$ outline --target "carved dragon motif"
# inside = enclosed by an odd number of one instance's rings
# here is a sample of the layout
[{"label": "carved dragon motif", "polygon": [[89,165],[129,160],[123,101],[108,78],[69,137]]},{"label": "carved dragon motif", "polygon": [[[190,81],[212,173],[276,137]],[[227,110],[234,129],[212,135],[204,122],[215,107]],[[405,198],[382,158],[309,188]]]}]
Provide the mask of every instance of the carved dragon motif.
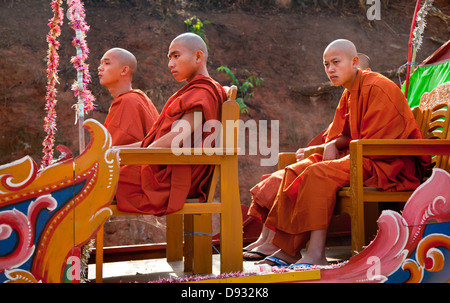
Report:
[{"label": "carved dragon motif", "polygon": [[73,256],[74,247],[80,247],[88,241],[111,214],[109,206],[115,194],[119,173],[119,159],[118,150],[111,148],[111,137],[103,126],[95,120],[90,119],[85,121],[84,126],[91,134],[91,141],[82,154],[74,159],[70,156],[38,172],[36,163],[28,156],[14,162],[0,166],[0,281],[27,282],[62,282],[67,265]]}]

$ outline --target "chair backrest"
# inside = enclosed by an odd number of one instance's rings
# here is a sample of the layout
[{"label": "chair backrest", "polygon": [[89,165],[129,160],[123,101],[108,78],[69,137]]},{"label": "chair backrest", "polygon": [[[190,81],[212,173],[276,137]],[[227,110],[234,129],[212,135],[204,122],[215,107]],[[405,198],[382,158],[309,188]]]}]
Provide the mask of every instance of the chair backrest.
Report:
[{"label": "chair backrest", "polygon": [[[450,102],[450,82],[443,83],[428,93],[424,93],[421,98],[420,103],[418,108],[415,108],[416,121],[421,129],[423,134],[426,139],[450,139],[449,129],[450,127],[450,112],[449,108]],[[435,167],[438,167],[450,171],[449,161],[450,157],[447,154],[442,156],[436,156],[432,158],[435,163]]]},{"label": "chair backrest", "polygon": [[237,143],[239,127],[238,128],[239,110],[240,112],[239,105],[236,101],[237,88],[234,84],[233,86],[227,88],[227,95],[228,99],[222,106],[222,112],[221,121],[222,127],[219,146],[222,147],[237,147]]},{"label": "chair backrest", "polygon": [[[237,147],[238,129],[238,125],[233,129],[228,129],[225,127],[227,122],[225,121],[239,121],[239,113],[240,111],[239,106],[236,101],[237,88],[234,84],[233,86],[225,88],[227,95],[227,101],[224,102],[222,106],[221,119],[221,123],[222,127],[218,147]],[[212,202],[213,200],[217,183],[219,174],[219,167],[216,165],[210,178],[207,184],[207,202]],[[231,139],[232,134],[235,139]],[[231,138],[227,141],[226,138]],[[234,144],[234,146],[230,145]]]}]

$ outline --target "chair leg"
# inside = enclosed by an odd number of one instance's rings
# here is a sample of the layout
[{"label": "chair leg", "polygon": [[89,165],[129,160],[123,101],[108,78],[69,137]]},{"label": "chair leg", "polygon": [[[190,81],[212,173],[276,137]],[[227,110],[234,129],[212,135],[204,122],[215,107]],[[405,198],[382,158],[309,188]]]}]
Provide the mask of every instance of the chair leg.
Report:
[{"label": "chair leg", "polygon": [[104,230],[103,226],[101,226],[96,235],[96,283],[102,283],[103,281],[102,276],[103,278],[103,255],[104,235]]},{"label": "chair leg", "polygon": [[364,203],[364,228],[365,232],[364,239],[364,245],[368,245],[375,237],[377,233],[378,228],[377,221],[379,217],[379,203],[377,202],[368,202]]},{"label": "chair leg", "polygon": [[193,265],[192,272],[195,274],[205,274],[212,273],[212,214],[200,214],[193,216]]},{"label": "chair leg", "polygon": [[193,235],[194,229],[194,222],[193,215],[191,214],[186,214],[188,215],[184,215],[184,271],[187,272],[192,272],[193,270],[194,242],[193,240],[194,234]]},{"label": "chair leg", "polygon": [[172,214],[166,216],[166,257],[168,262],[175,261],[179,261],[183,259],[183,215],[176,215]]},{"label": "chair leg", "polygon": [[221,181],[221,201],[222,205],[221,222],[221,273],[240,272],[243,268],[243,260],[242,256],[243,242],[242,213],[239,194],[239,186],[237,178],[234,177],[238,175],[237,168],[237,155],[236,158],[222,165],[221,166],[220,183]]},{"label": "chair leg", "polygon": [[212,214],[197,214],[193,215],[184,215],[184,272],[193,272],[193,274],[205,274],[212,273]]},{"label": "chair leg", "polygon": [[351,220],[351,240],[352,252],[353,254],[358,253],[361,251],[364,245],[365,234],[364,223],[364,205],[358,203],[356,207],[355,202],[353,205],[354,209],[352,209]]}]

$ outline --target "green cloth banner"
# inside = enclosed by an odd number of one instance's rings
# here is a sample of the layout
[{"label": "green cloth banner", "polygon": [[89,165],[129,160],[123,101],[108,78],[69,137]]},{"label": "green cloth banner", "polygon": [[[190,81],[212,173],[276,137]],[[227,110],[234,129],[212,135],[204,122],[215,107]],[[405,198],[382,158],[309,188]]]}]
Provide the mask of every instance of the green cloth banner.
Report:
[{"label": "green cloth banner", "polygon": [[[440,62],[436,64],[423,66],[418,67],[410,77],[409,84],[407,101],[411,108],[415,107],[419,105],[420,99],[423,93],[432,91],[437,86],[450,80],[450,60],[448,61]],[[403,93],[405,90],[405,84],[403,84],[402,89]]]}]

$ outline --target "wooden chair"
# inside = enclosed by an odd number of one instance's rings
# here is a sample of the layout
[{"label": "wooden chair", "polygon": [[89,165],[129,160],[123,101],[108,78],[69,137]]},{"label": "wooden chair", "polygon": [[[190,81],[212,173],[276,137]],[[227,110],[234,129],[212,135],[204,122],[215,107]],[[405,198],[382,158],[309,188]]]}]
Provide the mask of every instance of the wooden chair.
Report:
[{"label": "wooden chair", "polygon": [[[432,155],[435,166],[450,171],[449,157],[450,153],[450,136],[449,132],[450,116],[449,106],[450,102],[450,81],[437,87],[433,91],[422,96],[419,107],[413,109],[416,120],[426,139],[405,139],[399,140],[391,139],[371,139],[353,140],[350,144],[350,162],[351,168],[350,187],[345,187],[338,191],[335,209],[335,213],[346,213],[350,215],[351,221],[351,243],[353,252],[360,251],[372,235],[367,232],[367,228],[374,225],[379,215],[377,204],[381,202],[407,202],[413,191],[386,192],[380,191],[375,188],[363,186],[362,162],[363,156],[376,155],[395,155],[399,156],[416,155]],[[296,162],[295,153],[279,153],[278,169],[282,169],[287,165]],[[312,150],[306,157],[314,153],[319,153],[324,150]]]},{"label": "wooden chair", "polygon": [[[221,118],[222,128],[219,146],[214,148],[177,148],[177,156],[171,148],[132,148],[120,150],[121,164],[126,165],[159,164],[183,164],[214,165],[214,170],[208,186],[206,203],[199,203],[198,199],[188,199],[182,209],[167,216],[166,237],[167,237],[166,254],[167,261],[183,260],[183,247],[185,271],[191,271],[195,274],[212,273],[212,213],[220,213],[220,241],[221,273],[242,271],[243,266],[242,251],[243,246],[242,223],[242,215],[239,195],[238,172],[238,149],[237,144],[238,132],[239,106],[235,101],[237,90],[236,86],[231,86],[227,93],[228,99],[222,106],[222,114]],[[103,248],[103,227],[97,232],[96,251],[96,282],[102,282]],[[119,211],[116,204],[111,204],[112,216],[135,216],[137,213],[128,213]],[[213,201],[216,187],[218,180],[220,191],[220,201]]]}]

